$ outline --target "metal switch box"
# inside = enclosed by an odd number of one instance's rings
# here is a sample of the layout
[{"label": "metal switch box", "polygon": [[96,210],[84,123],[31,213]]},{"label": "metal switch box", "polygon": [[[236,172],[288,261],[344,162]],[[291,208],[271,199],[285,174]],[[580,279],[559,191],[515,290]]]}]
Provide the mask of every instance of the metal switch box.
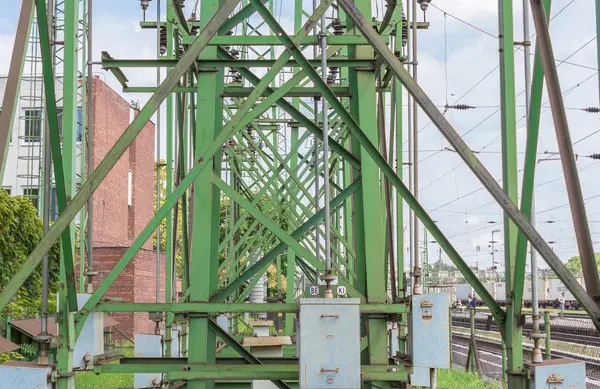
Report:
[{"label": "metal switch box", "polygon": [[527,384],[528,389],[586,389],[585,362],[568,359],[554,359],[550,360],[546,360],[538,364],[525,363],[525,368],[529,371],[530,377]]},{"label": "metal switch box", "polygon": [[[93,364],[94,356],[104,354],[104,314],[101,312],[91,312],[86,319],[81,333],[76,342],[73,354],[73,366],[80,368],[91,367]],[[92,294],[77,294],[78,307],[83,307]]]},{"label": "metal switch box", "polygon": [[[134,357],[154,357],[158,358],[162,357],[162,335],[136,334],[134,341]],[[134,388],[137,389],[157,387],[161,381],[161,373],[134,373]]]},{"label": "metal switch box", "polygon": [[429,386],[429,369],[438,368],[450,369],[450,324],[449,311],[450,299],[449,294],[441,293],[440,294],[418,295],[412,296],[412,307],[409,316],[409,351],[412,357],[413,371],[411,382],[411,386]]},{"label": "metal switch box", "polygon": [[360,320],[359,299],[338,299],[302,298],[300,302],[299,348],[300,370],[300,389],[361,389],[360,369]]}]

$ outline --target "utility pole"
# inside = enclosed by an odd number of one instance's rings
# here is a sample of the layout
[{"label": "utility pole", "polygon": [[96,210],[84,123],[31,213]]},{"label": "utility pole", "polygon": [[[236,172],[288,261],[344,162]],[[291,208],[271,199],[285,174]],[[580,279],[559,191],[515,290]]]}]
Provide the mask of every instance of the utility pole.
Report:
[{"label": "utility pole", "polygon": [[494,234],[502,232],[501,230],[497,229],[492,231],[492,240],[490,241],[491,245],[492,264],[493,280],[493,296],[495,300],[497,297],[497,275],[496,277],[497,271],[496,273],[497,269],[495,258],[495,243],[498,243],[497,242],[494,238]]}]

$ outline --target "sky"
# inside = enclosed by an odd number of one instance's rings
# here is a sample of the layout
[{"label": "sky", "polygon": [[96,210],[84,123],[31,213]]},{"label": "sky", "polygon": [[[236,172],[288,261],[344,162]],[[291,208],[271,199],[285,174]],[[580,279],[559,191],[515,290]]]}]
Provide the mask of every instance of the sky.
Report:
[{"label": "sky", "polygon": [[[497,2],[472,0],[433,0],[426,14],[430,28],[421,32],[418,39],[418,82],[438,106],[461,103],[477,107],[466,111],[448,110],[446,117],[500,184],[502,176],[500,130],[500,89]],[[594,0],[553,0],[551,35],[574,148],[592,237],[596,251],[600,251],[600,161],[589,158],[592,153],[600,153],[600,124],[598,115],[585,112],[582,108],[599,106]],[[492,265],[491,249],[487,246],[492,239],[492,231],[502,230],[503,221],[500,209],[456,153],[446,149],[449,145],[421,112],[418,117],[419,139],[419,199],[468,263],[483,269]],[[536,222],[538,229],[564,262],[578,253],[576,245],[563,175],[547,97],[544,93],[536,181]],[[152,58],[156,51],[155,32],[138,28],[141,15],[138,1],[101,0],[94,3],[94,60],[98,60],[101,51],[106,50],[115,58]],[[0,0],[2,12],[0,16],[0,74],[7,74],[21,1]],[[526,138],[523,51],[518,48],[515,52],[515,87],[517,95],[518,169],[522,171]],[[127,69],[126,74],[132,86],[155,85],[156,71]],[[523,41],[522,1],[514,1],[514,41]],[[292,11],[283,0],[275,0],[276,15],[284,26],[291,26]],[[495,232],[496,260],[502,258],[504,246],[502,233]],[[96,66],[94,71],[119,91],[119,85],[111,75]],[[429,262],[437,259],[438,246],[428,237]],[[373,0],[375,14],[383,15],[383,0]],[[125,99],[145,102],[147,95],[124,94]],[[148,21],[155,17],[156,0],[153,0],[147,16]],[[187,0],[186,15],[191,12],[193,1]],[[420,231],[421,249],[425,246],[422,231]],[[409,162],[405,143],[404,162]],[[419,21],[424,17],[418,9]],[[540,267],[547,267],[540,259]]]}]

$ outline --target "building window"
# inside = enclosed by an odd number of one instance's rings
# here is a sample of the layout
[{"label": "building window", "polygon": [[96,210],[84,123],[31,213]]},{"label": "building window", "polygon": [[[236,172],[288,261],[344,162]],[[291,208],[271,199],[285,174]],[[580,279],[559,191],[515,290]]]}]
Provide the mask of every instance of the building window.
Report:
[{"label": "building window", "polygon": [[12,188],[10,187],[4,187],[1,189],[3,189],[9,194],[7,195],[11,195]]},{"label": "building window", "polygon": [[128,206],[132,207],[132,194],[133,176],[133,172],[130,170],[128,170],[128,193],[127,191],[128,197]]},{"label": "building window", "polygon": [[23,196],[29,198],[32,203],[36,209],[38,208],[39,198],[39,188],[23,188]]},{"label": "building window", "polygon": [[[82,109],[77,107],[76,118],[76,124],[75,122],[76,130],[76,141],[81,143],[82,139],[82,132],[83,122]],[[58,118],[59,133],[62,141],[63,119],[63,108],[57,108]]]},{"label": "building window", "polygon": [[42,119],[42,111],[39,109],[29,109],[24,111],[25,129],[24,142],[27,143],[36,142],[40,142],[41,137]]}]

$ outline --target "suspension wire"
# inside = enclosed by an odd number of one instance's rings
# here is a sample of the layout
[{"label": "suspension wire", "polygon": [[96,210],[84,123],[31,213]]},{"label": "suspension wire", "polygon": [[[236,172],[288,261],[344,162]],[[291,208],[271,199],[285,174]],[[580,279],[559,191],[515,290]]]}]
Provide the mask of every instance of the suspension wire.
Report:
[{"label": "suspension wire", "polygon": [[446,113],[448,105],[448,56],[447,33],[447,15],[448,14],[444,13],[444,56],[445,78],[445,96],[446,110],[443,112]]}]

